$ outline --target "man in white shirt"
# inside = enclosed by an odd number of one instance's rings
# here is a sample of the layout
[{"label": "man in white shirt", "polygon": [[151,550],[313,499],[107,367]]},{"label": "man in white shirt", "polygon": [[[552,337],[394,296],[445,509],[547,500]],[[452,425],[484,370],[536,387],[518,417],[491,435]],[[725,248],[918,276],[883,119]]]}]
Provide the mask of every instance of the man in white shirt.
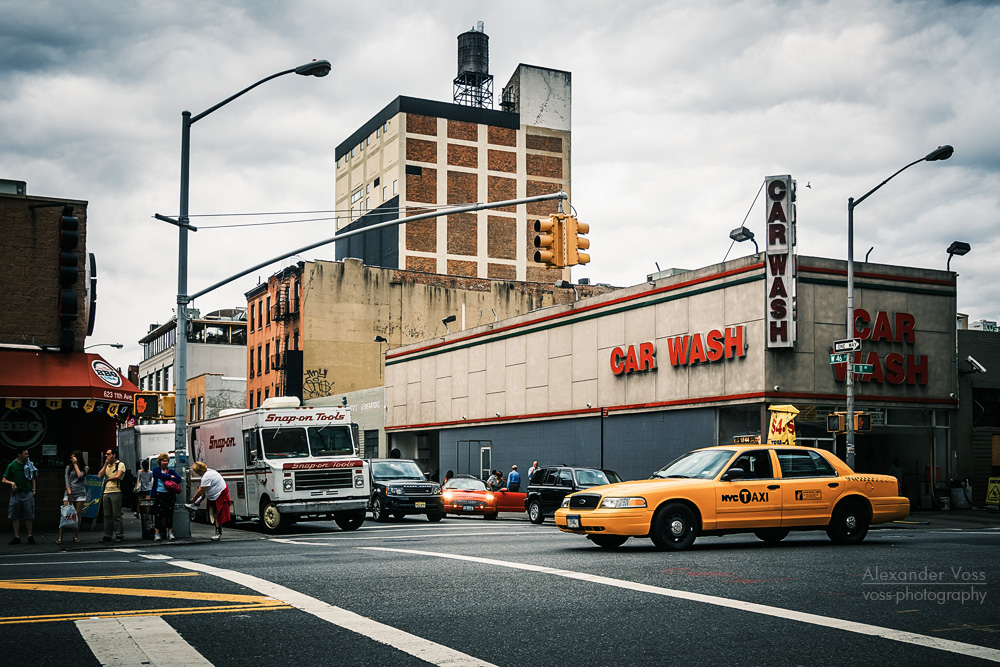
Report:
[{"label": "man in white shirt", "polygon": [[223,524],[231,520],[230,506],[231,500],[226,483],[219,472],[208,468],[206,464],[199,461],[192,465],[192,470],[201,477],[200,484],[196,492],[187,506],[190,509],[197,509],[196,505],[203,496],[214,509],[215,518],[216,534],[211,537],[212,540],[220,540],[222,532],[221,528]]}]

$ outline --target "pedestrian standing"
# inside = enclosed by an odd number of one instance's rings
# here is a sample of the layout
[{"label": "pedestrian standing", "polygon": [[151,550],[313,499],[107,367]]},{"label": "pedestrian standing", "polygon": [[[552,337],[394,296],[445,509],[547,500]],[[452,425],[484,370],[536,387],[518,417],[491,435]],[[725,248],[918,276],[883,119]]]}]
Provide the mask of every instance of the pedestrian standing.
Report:
[{"label": "pedestrian standing", "polygon": [[[103,542],[111,542],[114,538],[118,541],[124,541],[124,532],[122,516],[122,495],[120,485],[120,481],[125,471],[125,465],[117,459],[114,450],[110,449],[105,452],[104,464],[99,473],[99,479],[105,480],[101,503],[103,507],[104,531]],[[115,538],[111,537],[114,532]]]},{"label": "pedestrian standing", "polygon": [[231,499],[226,482],[218,472],[208,468],[206,464],[199,461],[192,465],[192,470],[201,477],[200,485],[187,507],[195,510],[198,503],[203,496],[214,509],[216,531],[211,540],[220,540],[222,533],[222,525],[230,521],[231,517],[230,507]]},{"label": "pedestrian standing", "polygon": [[499,470],[493,470],[487,481],[487,486],[489,490],[495,492],[500,490],[503,486],[503,477]]},{"label": "pedestrian standing", "polygon": [[[86,483],[86,476],[89,469],[83,463],[83,455],[81,450],[74,450],[70,457],[70,462],[65,469],[64,475],[65,481],[65,502],[73,504],[76,510],[77,521],[73,537],[74,543],[79,543],[79,531],[81,515],[83,506],[87,499]],[[62,530],[60,526],[57,544],[62,544]]]},{"label": "pedestrian standing", "polygon": [[531,482],[531,478],[536,470],[538,469],[538,462],[539,461],[535,460],[532,465],[529,469],[527,473],[527,478],[529,485]]},{"label": "pedestrian standing", "polygon": [[163,537],[161,533],[165,530],[168,541],[175,539],[172,529],[176,494],[171,488],[170,482],[180,485],[181,479],[177,472],[169,467],[169,457],[168,453],[162,453],[157,458],[158,467],[151,472],[152,481],[150,495],[153,500],[153,510],[155,518],[155,532],[154,541],[159,542]]},{"label": "pedestrian standing", "polygon": [[507,490],[511,492],[518,492],[520,485],[520,475],[516,464],[515,463],[507,477]]},{"label": "pedestrian standing", "polygon": [[30,462],[27,448],[22,448],[18,453],[15,459],[6,468],[2,478],[3,484],[9,484],[11,488],[8,517],[12,520],[14,536],[9,545],[15,545],[20,544],[20,521],[24,519],[27,531],[27,544],[35,544],[32,531],[34,516],[35,477],[26,473],[26,467]]}]

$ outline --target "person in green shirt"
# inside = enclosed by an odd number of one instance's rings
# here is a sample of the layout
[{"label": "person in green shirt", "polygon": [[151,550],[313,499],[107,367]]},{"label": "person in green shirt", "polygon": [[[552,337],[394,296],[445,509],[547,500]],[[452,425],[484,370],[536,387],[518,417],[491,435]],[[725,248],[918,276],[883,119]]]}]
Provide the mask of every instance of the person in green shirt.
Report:
[{"label": "person in green shirt", "polygon": [[17,453],[17,458],[8,465],[3,475],[2,482],[11,486],[11,493],[8,518],[12,520],[14,537],[8,544],[13,545],[20,544],[20,521],[24,518],[27,530],[27,544],[35,544],[33,532],[35,481],[34,476],[29,480],[25,474],[25,464],[28,460],[29,456],[27,448],[23,448]]}]

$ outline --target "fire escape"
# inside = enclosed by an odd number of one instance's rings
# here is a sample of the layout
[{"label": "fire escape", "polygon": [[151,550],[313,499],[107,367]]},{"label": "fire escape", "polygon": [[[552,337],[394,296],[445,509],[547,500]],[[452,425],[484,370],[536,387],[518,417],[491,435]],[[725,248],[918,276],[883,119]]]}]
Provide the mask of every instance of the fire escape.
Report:
[{"label": "fire escape", "polygon": [[282,282],[279,287],[275,302],[272,306],[272,320],[276,327],[274,345],[274,353],[271,360],[271,369],[281,374],[275,383],[276,395],[285,395],[287,380],[285,372],[287,362],[289,321],[296,315],[297,305],[297,300],[291,292],[290,284]]}]

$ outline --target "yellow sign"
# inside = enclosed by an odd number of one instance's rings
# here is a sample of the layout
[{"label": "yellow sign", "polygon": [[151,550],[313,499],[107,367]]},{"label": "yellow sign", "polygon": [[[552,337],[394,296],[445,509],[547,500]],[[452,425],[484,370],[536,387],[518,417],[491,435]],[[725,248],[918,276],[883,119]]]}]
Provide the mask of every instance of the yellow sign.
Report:
[{"label": "yellow sign", "polygon": [[768,408],[771,414],[768,436],[767,440],[768,444],[781,444],[796,445],[794,418],[800,411],[792,405],[775,405]]},{"label": "yellow sign", "polygon": [[988,480],[985,507],[992,509],[1000,509],[1000,477],[990,477]]}]

